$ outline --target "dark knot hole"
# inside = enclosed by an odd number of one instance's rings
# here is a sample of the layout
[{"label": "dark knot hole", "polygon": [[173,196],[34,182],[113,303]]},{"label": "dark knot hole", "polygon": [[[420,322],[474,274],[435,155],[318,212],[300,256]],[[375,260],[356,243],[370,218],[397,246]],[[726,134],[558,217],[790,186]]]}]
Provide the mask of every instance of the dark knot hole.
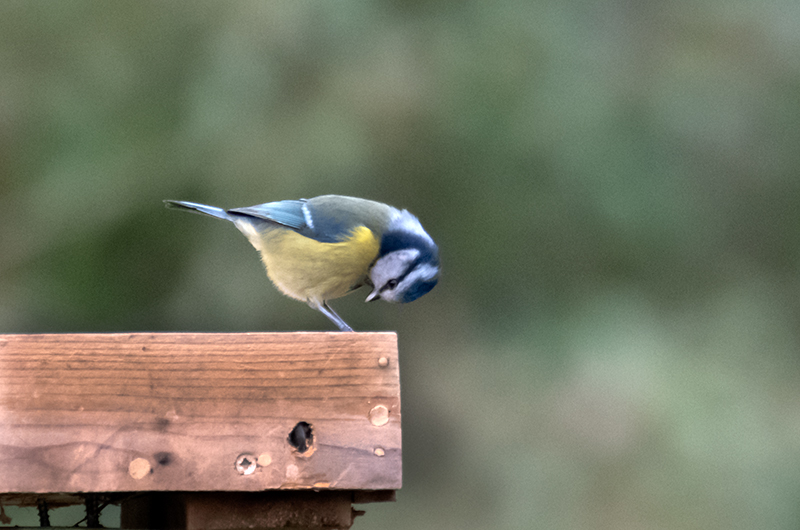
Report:
[{"label": "dark knot hole", "polygon": [[307,451],[313,444],[313,434],[311,425],[301,420],[289,433],[288,440],[291,446],[295,448],[298,452],[303,453]]}]

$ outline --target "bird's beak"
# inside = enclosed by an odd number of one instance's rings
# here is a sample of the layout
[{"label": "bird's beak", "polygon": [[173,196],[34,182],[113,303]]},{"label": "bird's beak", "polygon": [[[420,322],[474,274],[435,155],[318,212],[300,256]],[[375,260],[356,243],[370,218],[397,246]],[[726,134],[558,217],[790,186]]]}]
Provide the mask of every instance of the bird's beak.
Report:
[{"label": "bird's beak", "polygon": [[365,301],[369,302],[380,299],[380,293],[378,288],[376,287],[367,297]]}]

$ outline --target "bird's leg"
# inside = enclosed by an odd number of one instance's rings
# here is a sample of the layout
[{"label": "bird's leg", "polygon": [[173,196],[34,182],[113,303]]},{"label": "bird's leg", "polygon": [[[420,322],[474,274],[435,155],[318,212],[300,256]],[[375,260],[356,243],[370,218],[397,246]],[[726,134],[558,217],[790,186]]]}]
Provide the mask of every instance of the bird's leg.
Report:
[{"label": "bird's leg", "polygon": [[309,300],[309,305],[322,313],[329,318],[332,322],[336,324],[341,331],[348,331],[352,332],[354,330],[347,324],[329,307],[325,301],[317,302]]}]

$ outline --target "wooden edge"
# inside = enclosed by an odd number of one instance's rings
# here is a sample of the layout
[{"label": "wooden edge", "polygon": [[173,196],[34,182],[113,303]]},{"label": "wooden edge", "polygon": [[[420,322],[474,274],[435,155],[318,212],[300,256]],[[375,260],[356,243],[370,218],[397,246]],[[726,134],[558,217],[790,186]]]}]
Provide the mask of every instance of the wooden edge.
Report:
[{"label": "wooden edge", "polygon": [[[193,492],[175,493],[171,492],[143,493],[122,501],[121,528],[174,528],[190,530],[232,530],[244,528],[259,529],[296,528],[312,529],[350,528],[355,518],[366,512],[353,509],[352,505],[359,491],[331,491],[316,491],[210,492]],[[394,491],[382,492],[384,498],[393,497]]]},{"label": "wooden edge", "polygon": [[[84,504],[86,495],[78,493],[10,493],[8,494],[0,494],[0,505],[5,506],[32,507],[37,506],[40,500],[44,500],[50,509]],[[234,492],[199,491],[156,492],[129,491],[125,492],[100,492],[91,494],[103,502],[111,504],[120,504],[137,496],[152,494],[201,495],[226,493],[239,493]],[[396,490],[338,490],[345,494],[350,495],[354,504],[360,504],[386,502],[396,502]],[[265,493],[276,491],[301,495],[308,494],[309,490],[269,490]],[[253,492],[240,492],[244,493],[255,493]]]},{"label": "wooden edge", "polygon": [[353,503],[357,504],[387,502],[396,502],[396,490],[376,490],[372,491],[362,490],[353,491]]}]

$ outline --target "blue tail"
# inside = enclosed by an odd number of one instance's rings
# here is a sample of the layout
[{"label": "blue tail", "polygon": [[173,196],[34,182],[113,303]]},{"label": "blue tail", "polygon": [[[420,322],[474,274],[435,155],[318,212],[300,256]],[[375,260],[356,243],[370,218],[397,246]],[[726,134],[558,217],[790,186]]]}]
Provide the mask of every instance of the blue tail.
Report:
[{"label": "blue tail", "polygon": [[183,201],[165,200],[166,208],[175,209],[208,215],[220,219],[234,221],[224,209],[212,206],[202,204]]}]

